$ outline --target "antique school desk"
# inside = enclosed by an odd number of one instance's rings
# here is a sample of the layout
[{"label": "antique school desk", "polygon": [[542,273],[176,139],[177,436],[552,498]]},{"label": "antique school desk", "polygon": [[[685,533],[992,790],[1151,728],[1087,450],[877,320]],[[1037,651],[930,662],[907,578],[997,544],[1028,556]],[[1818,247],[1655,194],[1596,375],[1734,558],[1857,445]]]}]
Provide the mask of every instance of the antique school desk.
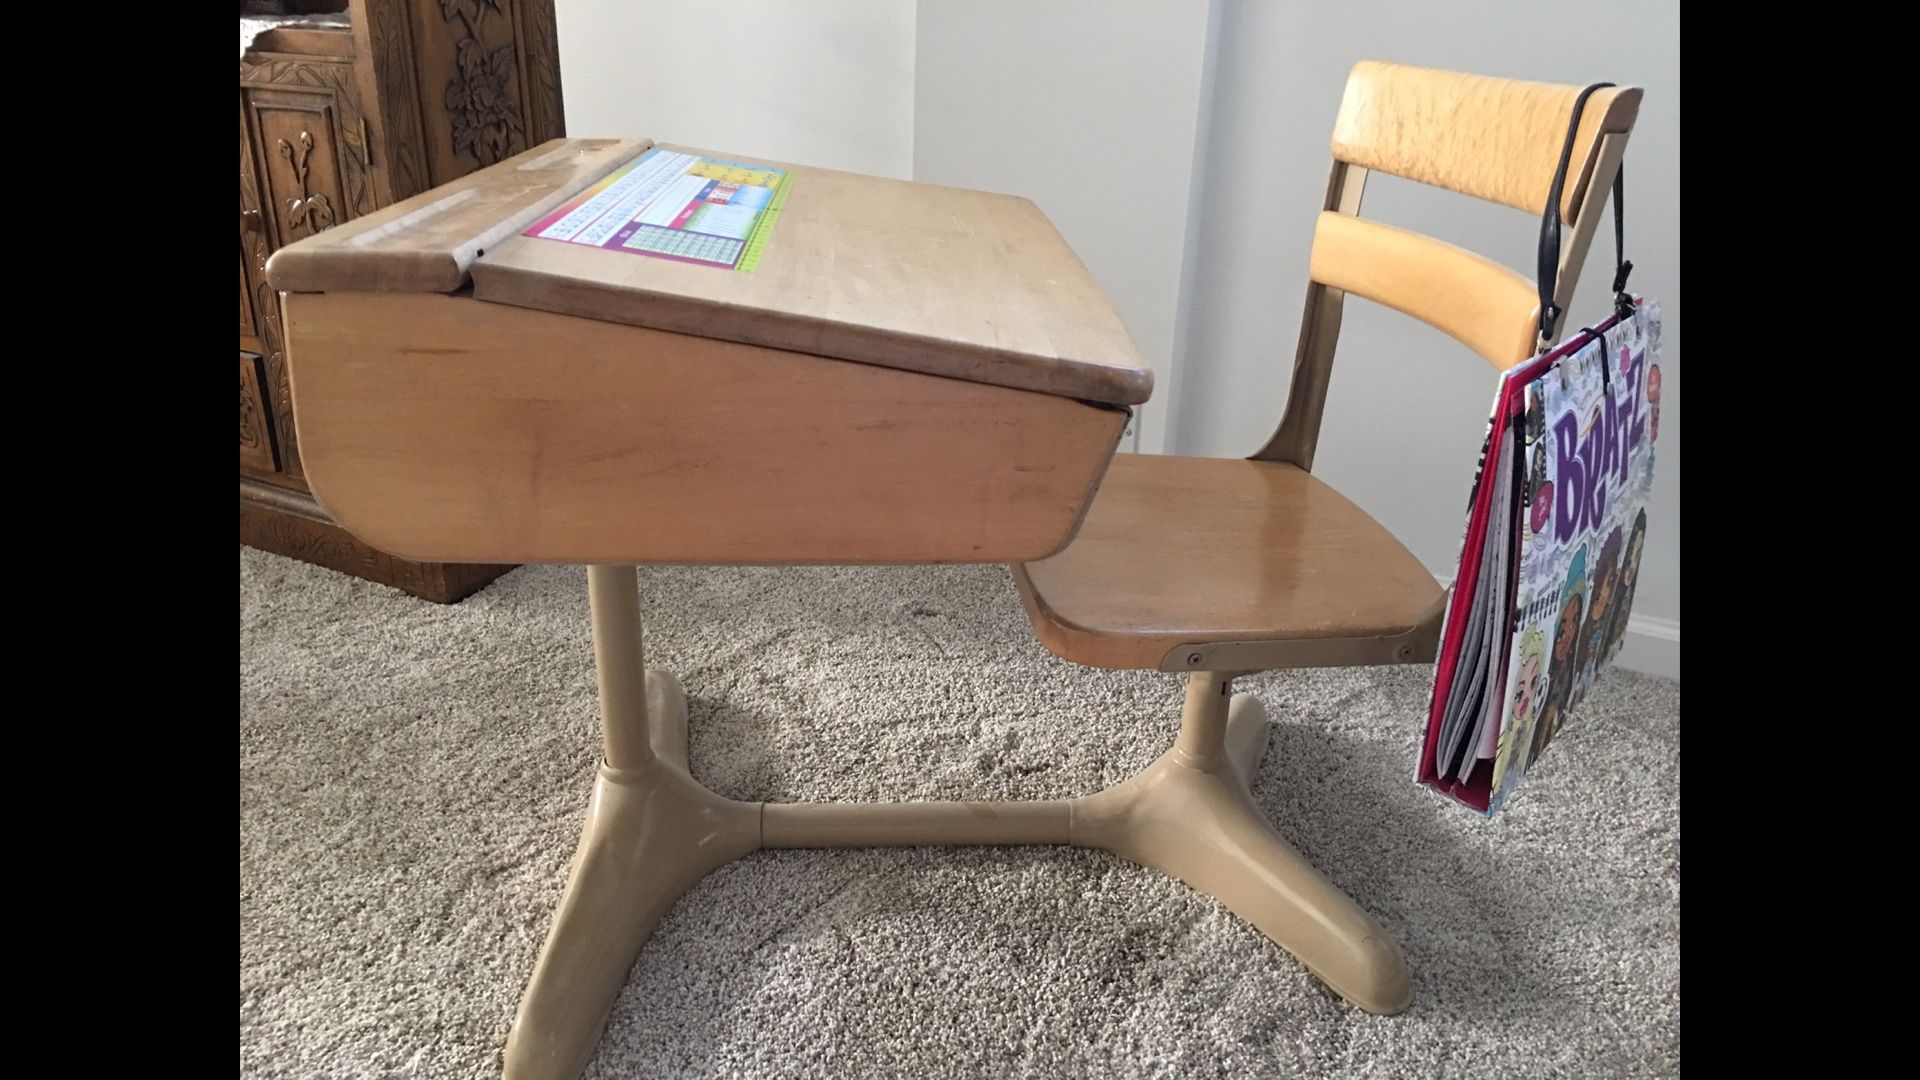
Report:
[{"label": "antique school desk", "polygon": [[[505,1074],[515,1080],[577,1077],[642,946],[672,903],[710,871],[759,848],[926,844],[1078,844],[1106,848],[1206,886],[1362,1007],[1389,1012],[1405,1004],[1405,968],[1387,934],[1272,833],[1246,793],[1248,763],[1206,765],[1186,735],[1155,765],[1118,787],[1074,801],[865,805],[748,803],[713,794],[688,774],[685,695],[672,674],[644,666],[634,564],[1014,563],[1048,557],[1070,543],[1134,406],[1149,398],[1153,376],[1088,272],[1035,205],[1021,198],[794,167],[787,199],[751,273],[688,264],[521,235],[525,229],[653,146],[648,140],[561,139],[279,251],[267,270],[285,299],[293,402],[313,493],[340,524],[382,551],[425,561],[587,564],[604,738],[604,756],[566,891],[507,1040]],[[1385,990],[1364,991],[1354,972],[1386,972]]]}]

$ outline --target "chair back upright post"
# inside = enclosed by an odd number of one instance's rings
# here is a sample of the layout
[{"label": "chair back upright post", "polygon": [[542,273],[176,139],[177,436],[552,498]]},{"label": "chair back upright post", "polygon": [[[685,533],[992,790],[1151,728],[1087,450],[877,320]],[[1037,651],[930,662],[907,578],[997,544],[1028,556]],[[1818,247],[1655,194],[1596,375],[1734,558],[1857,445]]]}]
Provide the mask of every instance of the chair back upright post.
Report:
[{"label": "chair back upright post", "polygon": [[[1540,335],[1538,283],[1500,263],[1431,237],[1358,217],[1367,174],[1380,171],[1544,216],[1580,87],[1517,81],[1362,60],[1350,73],[1331,140],[1333,163],[1326,197],[1316,225],[1306,303],[1286,408],[1278,429],[1252,459],[1289,463],[1311,472],[1346,295],[1351,292],[1412,316],[1467,345],[1502,372],[1558,340],[1566,320]],[[1596,90],[1583,105],[1559,207],[1564,236],[1552,301],[1563,311],[1570,302],[1643,98],[1641,89],[1614,87]]]}]

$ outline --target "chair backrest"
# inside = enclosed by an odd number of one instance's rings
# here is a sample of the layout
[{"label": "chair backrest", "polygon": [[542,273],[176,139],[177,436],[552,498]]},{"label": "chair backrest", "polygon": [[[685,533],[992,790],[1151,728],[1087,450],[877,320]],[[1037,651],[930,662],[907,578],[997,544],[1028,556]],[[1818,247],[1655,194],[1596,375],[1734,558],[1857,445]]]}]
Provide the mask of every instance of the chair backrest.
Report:
[{"label": "chair backrest", "polygon": [[[1462,342],[1502,371],[1558,339],[1562,325],[1541,336],[1539,290],[1535,278],[1454,245],[1358,216],[1366,175],[1377,170],[1544,216],[1581,86],[1524,82],[1362,60],[1350,73],[1332,135],[1333,169],[1312,249],[1309,289],[1286,414],[1275,434],[1255,457],[1311,469],[1345,295],[1352,292],[1412,316]],[[1558,209],[1564,235],[1552,301],[1562,310],[1569,303],[1637,115],[1643,91],[1619,87],[1596,90],[1583,103]]]}]

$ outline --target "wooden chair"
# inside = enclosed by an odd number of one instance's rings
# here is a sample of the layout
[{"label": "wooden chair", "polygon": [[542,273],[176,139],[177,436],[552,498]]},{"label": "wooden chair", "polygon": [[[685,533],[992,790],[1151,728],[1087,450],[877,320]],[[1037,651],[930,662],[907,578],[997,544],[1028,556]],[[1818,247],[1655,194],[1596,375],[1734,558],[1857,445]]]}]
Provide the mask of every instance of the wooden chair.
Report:
[{"label": "wooden chair", "polygon": [[[1015,579],[1038,638],[1055,654],[1089,666],[1189,672],[1186,705],[1177,746],[1124,788],[1187,788],[1207,796],[1186,806],[1161,798],[1156,820],[1114,829],[1099,846],[1171,874],[1217,897],[1299,958],[1345,997],[1371,1012],[1394,1012],[1408,1004],[1412,989],[1398,948],[1374,921],[1303,861],[1263,819],[1247,788],[1266,743],[1266,722],[1258,700],[1229,691],[1233,676],[1267,669],[1431,662],[1447,597],[1432,575],[1386,528],[1311,472],[1345,296],[1351,293],[1404,312],[1467,345],[1501,371],[1559,337],[1558,318],[1542,319],[1537,281],[1461,248],[1358,216],[1365,178],[1374,169],[1544,216],[1581,87],[1524,82],[1362,61],[1350,74],[1332,135],[1332,173],[1312,246],[1310,280],[1287,408],[1275,434],[1249,460],[1119,454],[1111,464],[1074,541],[1054,557],[1013,567]],[[1592,92],[1582,104],[1557,211],[1568,232],[1552,292],[1555,315],[1568,304],[1637,114],[1642,90],[1610,87]],[[1123,818],[1149,800],[1135,799],[1114,813]]]}]

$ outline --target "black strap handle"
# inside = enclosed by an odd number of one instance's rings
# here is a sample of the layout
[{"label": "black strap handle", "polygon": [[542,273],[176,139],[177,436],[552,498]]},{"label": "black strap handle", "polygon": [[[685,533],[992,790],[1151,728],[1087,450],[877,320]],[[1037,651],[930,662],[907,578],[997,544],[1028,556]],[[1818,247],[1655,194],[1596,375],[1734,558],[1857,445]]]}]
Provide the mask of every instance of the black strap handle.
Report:
[{"label": "black strap handle", "polygon": [[[1575,100],[1566,137],[1543,214],[1538,248],[1539,340],[1543,344],[1549,340],[1563,313],[1554,302],[1559,267],[1561,230],[1560,207],[1583,108],[1588,98],[1599,89],[1614,87],[1614,83],[1602,82],[1586,87]],[[1633,265],[1624,256],[1624,170],[1624,164],[1616,172],[1613,182],[1612,202],[1616,248],[1616,273],[1613,283],[1616,311],[1624,316],[1632,307],[1632,300],[1624,290]]]}]

